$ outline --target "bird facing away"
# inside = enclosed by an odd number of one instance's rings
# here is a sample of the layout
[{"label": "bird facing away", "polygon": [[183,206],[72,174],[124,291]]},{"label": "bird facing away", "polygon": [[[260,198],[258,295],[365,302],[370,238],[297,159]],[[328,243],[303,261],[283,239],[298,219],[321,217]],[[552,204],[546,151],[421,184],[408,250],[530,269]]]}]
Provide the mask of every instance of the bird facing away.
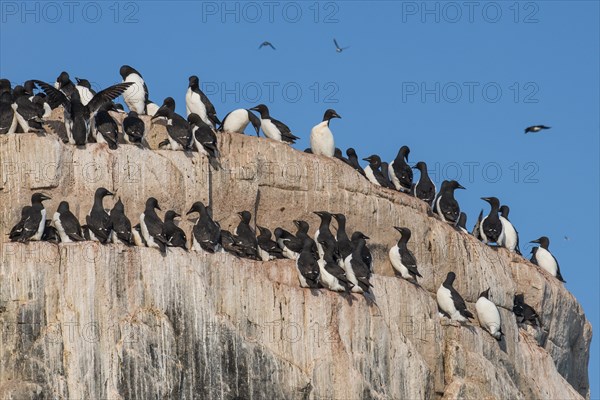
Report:
[{"label": "bird facing away", "polygon": [[432,206],[435,198],[436,192],[436,187],[432,180],[429,177],[426,163],[420,160],[416,165],[411,168],[420,170],[420,176],[418,182],[414,185],[413,192],[414,196],[424,201],[430,205],[428,206]]},{"label": "bird facing away", "polygon": [[86,217],[86,224],[89,231],[90,239],[94,241],[98,241],[105,244],[110,240],[111,232],[111,223],[109,214],[105,210],[103,206],[103,199],[107,196],[113,196],[113,194],[105,188],[101,187],[95,191],[94,202],[89,214]]},{"label": "bird facing away", "polygon": [[498,243],[499,238],[502,233],[502,222],[500,221],[499,214],[500,201],[495,197],[483,197],[481,199],[489,203],[491,208],[489,213],[481,222],[480,231],[479,231],[483,241],[486,243]]},{"label": "bird facing away", "polygon": [[544,125],[533,125],[535,126],[530,126],[525,129],[525,134],[530,133],[536,133],[541,131],[542,130],[546,130],[552,128]]},{"label": "bird facing away", "polygon": [[469,312],[463,298],[453,287],[453,283],[456,277],[455,272],[448,272],[446,279],[439,288],[437,292],[437,300],[438,306],[442,314],[458,322],[467,322],[467,320],[473,318],[473,314]]},{"label": "bird facing away", "polygon": [[537,313],[534,308],[527,304],[524,300],[524,294],[516,294],[514,297],[513,311],[519,324],[527,324],[531,325],[535,327],[540,326],[540,319]]},{"label": "bird facing away", "polygon": [[404,192],[409,192],[412,186],[413,176],[412,168],[407,163],[410,150],[408,146],[402,146],[399,150],[396,157],[389,166],[389,177],[395,189]]},{"label": "bird facing away", "polygon": [[442,219],[444,221],[452,225],[456,224],[460,215],[460,208],[459,204],[454,197],[454,191],[457,189],[466,189],[455,180],[447,181],[448,180],[442,182],[441,188],[435,201],[433,211],[439,215]]},{"label": "bird facing away", "polygon": [[213,220],[205,205],[199,201],[194,203],[187,213],[187,215],[197,212],[199,214],[199,218],[192,230],[192,250],[197,251],[204,251],[210,253],[214,253],[221,250],[221,232],[220,225]]},{"label": "bird facing away", "polygon": [[336,50],[337,53],[340,53],[345,50],[349,48],[351,46],[344,47],[340,47],[336,39],[334,38],[333,40]]},{"label": "bird facing away", "polygon": [[61,242],[68,243],[79,241],[84,241],[83,232],[79,222],[75,215],[70,211],[68,202],[62,201],[53,216],[52,221],[59,235]]},{"label": "bird facing away", "polygon": [[501,319],[499,311],[497,307],[489,298],[490,287],[488,289],[481,293],[475,305],[478,319],[481,326],[483,328],[491,334],[496,340],[500,341],[503,334],[501,327]]},{"label": "bird facing away", "polygon": [[276,49],[272,43],[268,41],[264,41],[259,45],[258,49],[260,49],[264,47],[269,47],[273,49],[273,50],[277,50]]},{"label": "bird facing away", "polygon": [[172,210],[168,210],[165,214],[164,222],[163,227],[163,235],[167,242],[167,247],[179,247],[187,251],[187,238],[185,232],[175,224],[175,219],[181,215]]}]

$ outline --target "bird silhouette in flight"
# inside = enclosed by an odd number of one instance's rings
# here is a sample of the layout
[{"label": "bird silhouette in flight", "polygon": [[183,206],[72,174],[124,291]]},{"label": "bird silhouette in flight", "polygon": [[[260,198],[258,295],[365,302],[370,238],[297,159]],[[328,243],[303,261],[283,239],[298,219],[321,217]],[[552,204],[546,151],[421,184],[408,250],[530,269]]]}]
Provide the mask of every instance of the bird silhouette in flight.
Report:
[{"label": "bird silhouette in flight", "polygon": [[277,50],[276,49],[273,45],[273,44],[267,41],[264,41],[264,42],[260,44],[259,49],[264,48],[262,47],[267,47],[267,46],[272,48],[273,50]]},{"label": "bird silhouette in flight", "polygon": [[336,48],[336,52],[339,53],[340,53],[345,50],[349,48],[349,46],[341,48],[335,38],[333,40]]}]

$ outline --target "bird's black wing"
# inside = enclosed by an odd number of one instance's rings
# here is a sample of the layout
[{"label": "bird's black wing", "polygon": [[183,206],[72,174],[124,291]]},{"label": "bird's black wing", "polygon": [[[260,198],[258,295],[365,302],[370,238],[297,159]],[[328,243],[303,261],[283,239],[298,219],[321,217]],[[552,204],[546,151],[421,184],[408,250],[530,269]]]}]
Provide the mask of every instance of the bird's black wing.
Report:
[{"label": "bird's black wing", "polygon": [[460,313],[466,317],[471,318],[473,317],[473,314],[468,311],[466,304],[464,300],[460,294],[452,287],[450,289],[451,293],[451,297],[454,303],[455,307]]},{"label": "bird's black wing", "polygon": [[293,143],[297,140],[300,138],[292,134],[290,129],[288,126],[281,122],[271,117],[271,121],[280,132],[282,137],[283,142]]},{"label": "bird's black wing", "polygon": [[557,274],[556,276],[558,280],[564,283],[566,283],[566,282],[563,278],[561,274],[559,264],[553,254],[552,256],[556,262],[557,268]]},{"label": "bird's black wing", "polygon": [[126,117],[123,121],[123,129],[125,133],[133,138],[141,140],[143,136],[145,130],[145,126],[143,120],[133,117]]},{"label": "bird's black wing", "polygon": [[214,126],[218,126],[222,122],[218,119],[215,107],[205,94],[201,91],[200,92],[199,90],[202,103],[204,104],[206,108],[207,116]]},{"label": "bird's black wing", "polygon": [[460,214],[460,208],[458,202],[454,199],[443,196],[440,200],[440,205],[441,211],[445,219],[452,222],[456,222]]},{"label": "bird's black wing", "polygon": [[109,87],[97,93],[90,101],[87,106],[91,114],[96,111],[105,103],[113,100],[120,96],[126,89],[134,83],[132,82],[124,82]]},{"label": "bird's black wing", "polygon": [[27,217],[23,223],[23,229],[21,234],[18,239],[21,243],[26,241],[36,234],[39,228],[42,218],[41,212],[32,208],[28,210]]},{"label": "bird's black wing", "polygon": [[335,38],[333,40],[335,45],[338,50],[340,47]]},{"label": "bird's black wing", "polygon": [[60,214],[61,219],[61,223],[65,232],[71,240],[76,241],[84,241],[85,239],[83,236],[82,230],[79,222],[73,214],[69,212],[70,213]]},{"label": "bird's black wing", "polygon": [[55,88],[51,85],[42,81],[36,80],[32,81],[45,93],[47,97],[47,101],[52,110],[61,105],[69,110],[70,102],[66,95],[61,91]]}]

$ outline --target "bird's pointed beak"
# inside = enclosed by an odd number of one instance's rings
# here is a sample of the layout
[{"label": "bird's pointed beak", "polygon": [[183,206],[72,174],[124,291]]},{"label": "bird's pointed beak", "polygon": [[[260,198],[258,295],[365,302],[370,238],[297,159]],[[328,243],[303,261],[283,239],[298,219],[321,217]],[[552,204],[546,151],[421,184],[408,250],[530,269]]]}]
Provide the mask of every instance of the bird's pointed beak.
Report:
[{"label": "bird's pointed beak", "polygon": [[334,113],[333,117],[336,118],[342,119],[340,118],[342,118],[339,114],[335,113]]},{"label": "bird's pointed beak", "polygon": [[194,212],[193,207],[191,208],[190,209],[186,214],[187,215],[189,215]]},{"label": "bird's pointed beak", "polygon": [[457,188],[460,189],[466,190],[466,188],[459,184],[458,184]]},{"label": "bird's pointed beak", "polygon": [[395,226],[394,229],[395,229],[400,232],[401,232],[401,229],[403,228]]},{"label": "bird's pointed beak", "polygon": [[539,244],[540,243],[539,239],[535,239],[537,240],[530,241],[530,243],[535,243]]},{"label": "bird's pointed beak", "polygon": [[370,157],[366,157],[368,158],[363,158],[362,160],[370,162],[371,161]]},{"label": "bird's pointed beak", "polygon": [[418,169],[419,168],[415,165],[414,165],[410,168],[414,169]]},{"label": "bird's pointed beak", "polygon": [[180,217],[182,216],[178,213],[175,213],[175,217]]}]

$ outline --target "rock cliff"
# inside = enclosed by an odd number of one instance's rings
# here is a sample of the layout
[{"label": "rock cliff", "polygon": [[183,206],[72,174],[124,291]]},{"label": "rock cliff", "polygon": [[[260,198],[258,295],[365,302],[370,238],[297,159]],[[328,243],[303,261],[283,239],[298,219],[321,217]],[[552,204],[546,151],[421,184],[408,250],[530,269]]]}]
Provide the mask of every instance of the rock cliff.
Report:
[{"label": "rock cliff", "polygon": [[[266,139],[233,134],[219,134],[223,170],[211,171],[205,158],[198,154],[142,149],[127,144],[114,151],[93,143],[83,150],[61,142],[60,113],[55,112],[47,136],[31,134],[0,136],[0,398],[125,399],[177,398],[190,399],[589,399],[587,367],[592,329],[579,303],[562,284],[521,257],[483,245],[469,235],[461,234],[429,213],[426,205],[412,197],[374,186],[340,161],[307,154]],[[105,186],[122,199],[132,223],[137,223],[147,197],[156,196],[163,210],[172,209],[184,214],[195,200],[214,203],[214,217],[227,229],[238,223],[237,211],[250,210],[260,225],[293,229],[292,219],[306,219],[316,228],[315,209],[346,213],[349,231],[361,230],[369,236],[375,259],[374,291],[377,305],[369,307],[361,296],[349,301],[334,292],[300,289],[293,261],[254,262],[223,254],[208,255],[171,248],[165,258],[155,249],[93,244],[6,243],[6,235],[34,191],[42,191],[53,198],[45,203],[51,217],[61,199],[69,200],[73,212],[83,221],[98,186]],[[473,312],[478,293],[488,287],[501,314],[505,339],[498,343],[475,322],[462,328],[438,317],[435,292],[450,269],[458,274],[455,285]],[[409,247],[414,251],[423,278],[419,287],[394,276],[386,254],[398,237],[393,225],[409,227],[413,233]],[[514,293],[525,293],[525,300],[540,313],[543,329],[518,329],[512,310]],[[165,137],[164,127],[155,124],[148,140],[154,146]],[[189,233],[193,222],[184,219],[180,225]],[[113,207],[108,197],[105,206]]]}]

